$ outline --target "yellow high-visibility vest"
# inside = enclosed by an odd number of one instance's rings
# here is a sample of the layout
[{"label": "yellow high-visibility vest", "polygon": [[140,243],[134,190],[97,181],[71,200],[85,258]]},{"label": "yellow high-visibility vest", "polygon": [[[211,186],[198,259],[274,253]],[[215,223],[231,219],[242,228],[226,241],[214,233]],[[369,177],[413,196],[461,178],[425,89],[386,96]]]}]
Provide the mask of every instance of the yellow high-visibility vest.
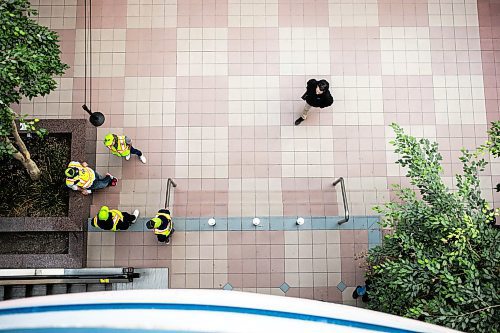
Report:
[{"label": "yellow high-visibility vest", "polygon": [[114,155],[121,156],[121,157],[128,156],[130,153],[130,146],[126,142],[125,136],[117,136],[117,140],[112,144],[114,145],[108,146],[108,147]]},{"label": "yellow high-visibility vest", "polygon": [[78,176],[74,178],[66,178],[66,185],[70,187],[73,185],[75,185],[81,188],[87,189],[91,186],[95,179],[95,174],[93,170],[89,167],[85,167],[79,162],[73,161],[69,163],[68,168],[77,168],[79,172]]},{"label": "yellow high-visibility vest", "polygon": [[169,220],[170,222],[165,229],[154,229],[154,233],[157,235],[163,235],[168,236],[171,232],[173,223],[172,225],[172,223],[170,215],[165,213],[157,213],[156,217],[159,218],[159,216],[163,216]]},{"label": "yellow high-visibility vest", "polygon": [[[117,226],[119,222],[123,220],[123,215],[121,211],[117,210],[112,210],[108,211],[112,214],[113,226],[113,228],[109,231],[117,231]],[[95,216],[93,220],[92,225],[97,228],[99,228],[98,224],[97,226],[98,216]]]}]

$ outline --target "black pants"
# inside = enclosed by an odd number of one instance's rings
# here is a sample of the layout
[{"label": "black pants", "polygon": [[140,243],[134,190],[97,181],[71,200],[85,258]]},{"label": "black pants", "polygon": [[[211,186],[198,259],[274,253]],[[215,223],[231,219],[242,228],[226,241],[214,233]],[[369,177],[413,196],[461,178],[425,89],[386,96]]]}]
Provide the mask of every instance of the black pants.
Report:
[{"label": "black pants", "polygon": [[165,243],[169,241],[170,238],[175,231],[175,229],[172,229],[171,233],[167,236],[163,235],[157,235],[157,238],[159,242],[165,242]]},{"label": "black pants", "polygon": [[127,230],[130,226],[135,220],[137,218],[133,215],[125,212],[122,212],[123,216],[123,221],[117,225],[117,229],[122,230]]}]

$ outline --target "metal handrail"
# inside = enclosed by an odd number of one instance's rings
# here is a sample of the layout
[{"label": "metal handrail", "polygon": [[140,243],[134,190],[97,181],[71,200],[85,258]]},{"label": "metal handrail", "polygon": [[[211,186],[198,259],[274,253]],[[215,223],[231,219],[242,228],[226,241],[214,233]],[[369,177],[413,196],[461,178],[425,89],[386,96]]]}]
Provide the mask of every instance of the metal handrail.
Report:
[{"label": "metal handrail", "polygon": [[168,178],[167,183],[166,196],[165,205],[165,209],[169,209],[170,205],[170,194],[171,186],[176,187],[177,187],[177,184],[170,178]]},{"label": "metal handrail", "polygon": [[336,186],[340,181],[341,185],[342,195],[343,199],[344,211],[344,218],[338,221],[339,226],[340,225],[347,222],[348,221],[350,216],[347,199],[347,195],[346,194],[344,181],[343,177],[339,177],[338,179],[333,182],[333,186]]}]

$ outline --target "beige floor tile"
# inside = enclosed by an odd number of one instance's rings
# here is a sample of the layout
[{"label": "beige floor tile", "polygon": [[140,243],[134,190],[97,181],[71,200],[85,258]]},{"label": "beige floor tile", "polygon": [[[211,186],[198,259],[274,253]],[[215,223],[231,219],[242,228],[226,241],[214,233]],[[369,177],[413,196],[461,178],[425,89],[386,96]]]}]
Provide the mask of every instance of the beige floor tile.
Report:
[{"label": "beige floor tile", "polygon": [[327,245],[325,244],[313,244],[313,258],[326,258],[327,256]]},{"label": "beige floor tile", "polygon": [[182,231],[176,231],[175,234],[176,235],[172,237],[172,245],[185,245],[186,243],[186,233]]},{"label": "beige floor tile", "polygon": [[313,244],[323,244],[327,243],[327,231],[325,230],[312,230],[312,236]]},{"label": "beige floor tile", "polygon": [[226,245],[227,243],[227,232],[225,231],[216,231],[218,232],[214,232],[213,236],[214,240],[214,245]]},{"label": "beige floor tile", "polygon": [[220,260],[214,259],[213,263],[214,267],[214,273],[221,274],[227,274],[228,272],[228,261],[226,260]]},{"label": "beige floor tile", "polygon": [[194,273],[199,273],[200,271],[200,264],[199,260],[193,260],[187,259],[185,262],[186,272],[187,274]]},{"label": "beige floor tile", "polygon": [[199,258],[202,259],[214,259],[214,246],[210,245],[211,246],[200,246],[199,249]]},{"label": "beige floor tile", "polygon": [[200,288],[200,275],[198,274],[186,274],[186,288]]},{"label": "beige floor tile", "polygon": [[305,272],[299,272],[299,287],[312,287],[314,286],[313,279],[313,273]]},{"label": "beige floor tile", "polygon": [[327,243],[332,244],[336,244],[340,243],[340,231],[338,230],[328,230],[326,231]]},{"label": "beige floor tile", "polygon": [[87,260],[92,261],[100,261],[101,259],[101,246],[88,246],[87,249]]},{"label": "beige floor tile", "polygon": [[[185,259],[186,257],[186,246],[172,246],[172,259]],[[174,239],[176,238],[174,237],[173,237]]]},{"label": "beige floor tile", "polygon": [[313,272],[329,272],[328,267],[327,263],[328,263],[326,258],[317,258],[315,257],[312,259],[313,263]]},{"label": "beige floor tile", "polygon": [[313,270],[313,263],[312,259],[299,259],[299,272],[312,272]]},{"label": "beige floor tile", "polygon": [[198,232],[189,232],[189,231],[185,233],[186,237],[186,245],[199,245],[200,241],[200,233]]},{"label": "beige floor tile", "polygon": [[298,258],[299,254],[299,249],[298,245],[285,244],[285,258]]},{"label": "beige floor tile", "polygon": [[100,250],[101,250],[101,261],[107,260],[110,261],[114,261],[115,255],[115,246],[102,246]]},{"label": "beige floor tile", "polygon": [[272,295],[279,296],[285,296],[285,293],[279,288],[271,288],[270,290],[270,294]]},{"label": "beige floor tile", "polygon": [[223,288],[226,283],[227,283],[228,279],[227,273],[214,273],[213,276],[213,288],[219,288],[219,289]]},{"label": "beige floor tile", "polygon": [[292,259],[285,259],[285,272],[298,272],[299,270],[299,259],[295,258],[290,258]]},{"label": "beige floor tile", "polygon": [[170,274],[170,284],[169,288],[173,289],[182,288],[186,288],[186,274]]},{"label": "beige floor tile", "polygon": [[214,261],[212,260],[200,260],[199,263],[199,267],[200,273],[209,274],[213,274],[214,272]]},{"label": "beige floor tile", "polygon": [[203,231],[199,233],[200,243],[200,245],[213,245],[214,243],[214,232],[212,231]]},{"label": "beige floor tile", "polygon": [[212,274],[200,274],[199,277],[199,287],[202,288],[208,288],[212,289],[214,286],[214,275]]},{"label": "beige floor tile", "polygon": [[298,244],[298,231],[284,231],[284,240],[285,244]]},{"label": "beige floor tile", "polygon": [[88,232],[87,243],[88,246],[100,246],[102,241],[101,238],[102,232]]},{"label": "beige floor tile", "polygon": [[327,264],[328,272],[341,272],[341,258],[328,258],[327,260]]},{"label": "beige floor tile", "polygon": [[341,273],[327,273],[327,280],[328,286],[335,287],[341,282]]},{"label": "beige floor tile", "polygon": [[336,243],[338,244],[327,244],[327,258],[336,258],[341,256],[340,253],[340,244]]},{"label": "beige floor tile", "polygon": [[312,244],[313,239],[312,234],[312,230],[301,230],[299,231],[298,232],[298,244]]},{"label": "beige floor tile", "polygon": [[213,248],[213,259],[227,259],[228,255],[227,253],[228,249],[227,250],[227,245],[215,245]]},{"label": "beige floor tile", "polygon": [[[285,282],[291,287],[299,287],[299,273],[289,272],[285,272]],[[312,284],[312,281],[311,282]]]},{"label": "beige floor tile", "polygon": [[316,273],[316,271],[313,275],[313,279],[314,287],[327,287],[328,285],[328,280],[327,273]]},{"label": "beige floor tile", "polygon": [[299,258],[312,258],[312,244],[307,244],[309,245],[299,245],[299,249],[298,254]]},{"label": "beige floor tile", "polygon": [[171,269],[174,274],[185,273],[186,273],[186,260],[182,259],[175,259],[171,260]]}]

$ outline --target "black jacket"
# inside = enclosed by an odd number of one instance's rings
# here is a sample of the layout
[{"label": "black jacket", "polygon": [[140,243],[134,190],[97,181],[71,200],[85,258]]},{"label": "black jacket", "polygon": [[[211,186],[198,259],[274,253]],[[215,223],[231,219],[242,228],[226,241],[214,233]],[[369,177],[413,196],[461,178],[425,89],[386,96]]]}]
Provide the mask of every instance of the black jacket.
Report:
[{"label": "black jacket", "polygon": [[[167,228],[171,222],[171,220],[167,219],[165,216],[161,215],[158,216],[158,217],[161,221],[161,223],[158,229],[163,230]],[[170,215],[170,211],[166,209],[161,209],[157,212],[160,213],[162,213]]]},{"label": "black jacket", "polygon": [[316,89],[318,82],[314,79],[312,79],[307,82],[307,89],[302,98],[304,100],[310,105],[314,107],[324,108],[329,106],[333,104],[333,98],[329,90],[325,90],[322,94],[318,95],[316,93]]}]

